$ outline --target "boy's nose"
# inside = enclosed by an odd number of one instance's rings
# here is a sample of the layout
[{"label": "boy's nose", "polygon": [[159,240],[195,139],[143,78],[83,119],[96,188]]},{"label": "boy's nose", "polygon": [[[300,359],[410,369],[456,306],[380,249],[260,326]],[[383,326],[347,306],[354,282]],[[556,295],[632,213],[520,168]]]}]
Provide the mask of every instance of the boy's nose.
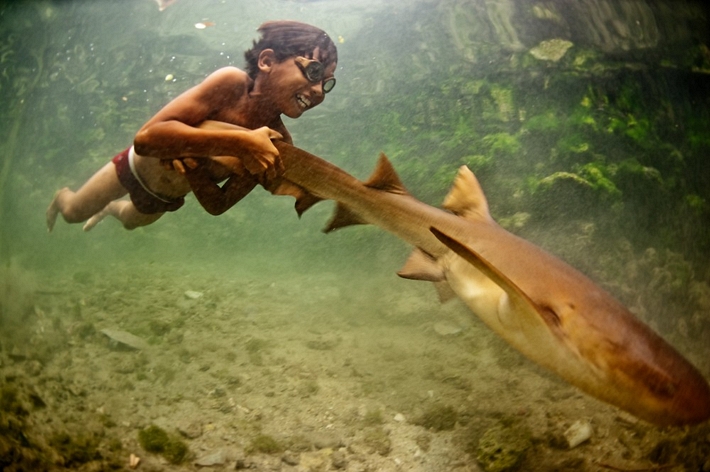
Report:
[{"label": "boy's nose", "polygon": [[324,95],[322,82],[316,82],[318,83],[313,83],[311,86],[311,90],[318,96],[322,98]]}]

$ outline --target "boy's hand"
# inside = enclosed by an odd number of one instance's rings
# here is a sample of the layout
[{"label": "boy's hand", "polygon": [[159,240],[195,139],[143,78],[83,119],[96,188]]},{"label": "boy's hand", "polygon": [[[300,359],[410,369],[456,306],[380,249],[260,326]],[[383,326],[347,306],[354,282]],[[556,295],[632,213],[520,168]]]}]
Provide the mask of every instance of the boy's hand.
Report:
[{"label": "boy's hand", "polygon": [[275,178],[284,172],[284,168],[279,156],[279,152],[271,141],[274,139],[283,139],[282,134],[268,127],[264,126],[255,130],[251,131],[251,154],[243,156],[242,160],[245,167],[251,175],[260,175],[265,174],[267,178]]},{"label": "boy's hand", "polygon": [[184,158],[180,159],[161,159],[161,162],[165,170],[171,171],[173,170],[177,172],[182,175],[184,175],[190,170],[194,170],[200,164],[197,160],[193,158]]}]

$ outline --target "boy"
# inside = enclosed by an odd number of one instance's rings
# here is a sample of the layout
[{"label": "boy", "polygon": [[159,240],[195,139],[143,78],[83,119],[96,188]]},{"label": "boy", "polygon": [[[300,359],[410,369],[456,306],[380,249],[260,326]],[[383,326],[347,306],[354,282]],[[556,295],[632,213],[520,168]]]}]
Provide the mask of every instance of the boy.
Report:
[{"label": "boy", "polygon": [[[76,193],[65,187],[57,192],[46,213],[47,225],[51,232],[59,213],[69,223],[86,222],[83,230],[88,231],[107,215],[116,216],[127,230],[151,224],[168,211],[175,211],[183,205],[185,195],[193,189],[201,204],[212,214],[220,214],[232,206],[252,190],[257,183],[276,178],[283,171],[277,150],[271,141],[278,138],[290,143],[292,139],[281,118],[282,113],[293,119],[321,103],[335,84],[334,72],[337,64],[337,48],[325,32],[307,24],[291,21],[266,22],[258,28],[261,37],[245,55],[247,62],[246,72],[233,67],[225,67],[211,74],[201,83],[178,96],[155,115],[136,134],[133,146],[120,153],[94,175]],[[180,159],[197,162],[201,176],[207,175],[214,184],[228,178],[219,191],[219,198],[215,198],[213,188],[208,198],[200,198],[198,185],[191,189]],[[204,121],[225,123],[233,126],[200,126]],[[209,156],[233,156],[238,158],[213,158]],[[117,200],[128,193],[131,200]],[[173,171],[170,160],[181,172]]]}]

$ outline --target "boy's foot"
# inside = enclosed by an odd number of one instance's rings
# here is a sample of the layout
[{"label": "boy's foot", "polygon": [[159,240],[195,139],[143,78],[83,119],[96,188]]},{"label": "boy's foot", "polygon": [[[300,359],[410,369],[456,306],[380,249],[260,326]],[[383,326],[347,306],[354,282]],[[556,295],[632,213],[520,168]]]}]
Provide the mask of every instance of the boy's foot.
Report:
[{"label": "boy's foot", "polygon": [[46,221],[48,232],[52,231],[56,221],[59,211],[59,209],[57,205],[57,201],[59,196],[61,192],[66,189],[59,189],[55,194],[51,203],[46,211]]},{"label": "boy's foot", "polygon": [[87,220],[83,227],[83,231],[86,232],[90,231],[92,229],[107,216],[110,214],[110,207],[113,202],[105,206],[104,209],[99,212],[95,214]]}]

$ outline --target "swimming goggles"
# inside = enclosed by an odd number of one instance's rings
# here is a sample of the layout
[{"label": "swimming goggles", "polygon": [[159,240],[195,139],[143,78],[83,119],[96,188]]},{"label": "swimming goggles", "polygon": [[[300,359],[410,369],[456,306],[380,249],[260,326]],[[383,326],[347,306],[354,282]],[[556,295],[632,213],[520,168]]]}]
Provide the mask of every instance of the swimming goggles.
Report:
[{"label": "swimming goggles", "polygon": [[324,80],[325,68],[322,63],[316,60],[308,59],[302,56],[298,56],[294,58],[296,64],[300,69],[307,80],[312,83],[317,83],[322,82],[322,88],[324,93],[328,93],[332,90],[336,83],[336,80],[333,76]]}]

